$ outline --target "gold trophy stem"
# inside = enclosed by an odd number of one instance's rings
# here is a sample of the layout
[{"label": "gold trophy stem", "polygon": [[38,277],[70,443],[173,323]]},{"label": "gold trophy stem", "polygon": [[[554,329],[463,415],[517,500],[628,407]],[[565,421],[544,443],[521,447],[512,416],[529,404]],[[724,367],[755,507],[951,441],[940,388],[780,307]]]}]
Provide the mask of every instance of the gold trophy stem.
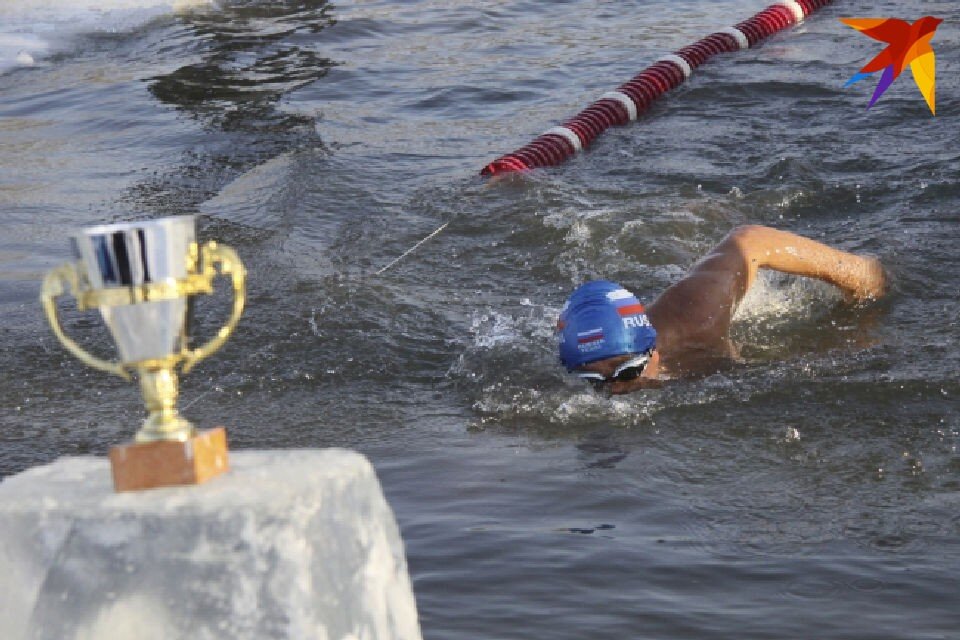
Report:
[{"label": "gold trophy stem", "polygon": [[137,442],[174,441],[183,442],[193,437],[196,433],[194,426],[187,420],[180,416],[176,407],[178,395],[178,376],[172,367],[139,368],[139,375],[142,392],[149,415],[144,421],[143,426],[137,433],[135,438]]}]

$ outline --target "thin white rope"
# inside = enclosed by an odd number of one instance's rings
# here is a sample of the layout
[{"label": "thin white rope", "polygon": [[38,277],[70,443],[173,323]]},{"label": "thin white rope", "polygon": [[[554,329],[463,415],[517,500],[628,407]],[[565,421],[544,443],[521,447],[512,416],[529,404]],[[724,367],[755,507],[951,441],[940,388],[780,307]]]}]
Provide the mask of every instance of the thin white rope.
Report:
[{"label": "thin white rope", "polygon": [[387,265],[376,272],[375,275],[380,275],[391,268],[426,242],[438,234],[451,223],[447,221],[431,233],[419,241],[409,249],[395,259]]}]

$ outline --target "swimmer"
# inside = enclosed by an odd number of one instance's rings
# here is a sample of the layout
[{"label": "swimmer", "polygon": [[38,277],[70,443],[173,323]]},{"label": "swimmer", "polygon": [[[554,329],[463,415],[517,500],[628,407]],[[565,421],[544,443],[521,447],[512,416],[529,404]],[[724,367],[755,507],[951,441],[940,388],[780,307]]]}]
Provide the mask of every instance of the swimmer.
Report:
[{"label": "swimmer", "polygon": [[737,356],[728,332],[736,307],[755,281],[759,269],[770,269],[790,274],[816,278],[838,287],[849,302],[867,302],[881,297],[887,288],[884,270],[876,258],[851,254],[795,234],[752,224],[734,229],[678,282],[665,290],[646,310],[632,293],[615,283],[595,280],[578,287],[566,302],[558,322],[560,360],[569,372],[612,394],[621,394],[656,385],[664,373],[689,371],[698,359]]}]

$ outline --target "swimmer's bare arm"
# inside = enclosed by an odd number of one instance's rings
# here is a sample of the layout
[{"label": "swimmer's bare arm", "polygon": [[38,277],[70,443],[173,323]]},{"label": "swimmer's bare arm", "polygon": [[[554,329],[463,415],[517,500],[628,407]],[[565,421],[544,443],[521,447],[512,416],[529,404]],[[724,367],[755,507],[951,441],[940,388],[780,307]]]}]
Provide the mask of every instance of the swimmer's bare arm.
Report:
[{"label": "swimmer's bare arm", "polygon": [[839,287],[848,298],[859,301],[874,299],[882,295],[885,288],[884,272],[878,260],[841,251],[795,234],[762,226],[751,225],[735,228],[680,281],[666,290],[648,309],[648,314],[654,326],[667,344],[676,340],[706,345],[727,339],[731,320],[737,305],[754,282],[759,269],[766,268],[797,275],[817,278]]}]

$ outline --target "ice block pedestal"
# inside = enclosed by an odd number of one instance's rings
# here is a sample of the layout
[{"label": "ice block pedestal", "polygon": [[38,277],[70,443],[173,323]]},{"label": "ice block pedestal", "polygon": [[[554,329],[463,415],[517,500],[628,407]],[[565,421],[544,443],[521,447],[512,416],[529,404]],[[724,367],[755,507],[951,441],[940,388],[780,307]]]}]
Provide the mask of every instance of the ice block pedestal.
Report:
[{"label": "ice block pedestal", "polygon": [[307,639],[330,640],[417,639],[421,637],[414,598],[398,528],[370,463],[362,455],[342,450],[294,450],[231,453],[231,471],[202,485],[115,494],[107,459],[88,457],[64,458],[5,479],[0,485],[0,635],[6,639],[106,640]]}]

